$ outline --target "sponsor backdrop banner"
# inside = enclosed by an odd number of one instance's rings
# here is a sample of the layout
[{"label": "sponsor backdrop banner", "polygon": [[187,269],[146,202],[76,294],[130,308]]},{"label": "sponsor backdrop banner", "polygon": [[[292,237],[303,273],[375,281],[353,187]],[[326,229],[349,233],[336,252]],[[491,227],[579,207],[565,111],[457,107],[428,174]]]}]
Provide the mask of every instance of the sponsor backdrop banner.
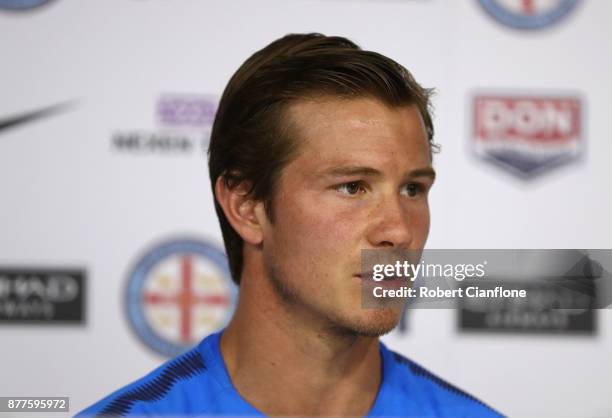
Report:
[{"label": "sponsor backdrop banner", "polygon": [[[612,56],[609,52],[611,2],[592,0],[393,0],[243,0],[221,1],[177,0],[0,0],[0,49],[2,53],[0,108],[0,349],[0,396],[68,398],[71,414],[142,375],[229,321],[238,294],[229,277],[208,179],[205,152],[219,97],[230,76],[248,56],[274,39],[291,32],[318,32],[347,36],[365,48],[384,53],[405,65],[424,86],[436,88],[435,105],[436,140],[443,148],[433,161],[439,176],[430,196],[432,223],[428,249],[611,249],[612,180],[609,101],[612,96]],[[391,346],[512,417],[612,417],[609,387],[612,377],[610,309],[517,313],[511,302],[476,304],[466,299],[452,309],[406,309],[399,328],[383,339]],[[551,288],[541,281],[520,285],[542,299],[551,298]]]}]

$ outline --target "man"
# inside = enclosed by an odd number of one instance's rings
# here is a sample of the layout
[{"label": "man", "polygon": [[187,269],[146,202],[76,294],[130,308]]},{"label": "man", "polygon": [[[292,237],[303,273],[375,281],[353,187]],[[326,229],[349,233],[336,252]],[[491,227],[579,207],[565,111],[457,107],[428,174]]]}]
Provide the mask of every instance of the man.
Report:
[{"label": "man", "polygon": [[381,344],[377,338],[395,328],[402,312],[396,305],[371,309],[362,308],[361,289],[367,279],[361,268],[361,249],[419,250],[424,247],[429,228],[428,192],[435,178],[432,167],[433,129],[429,108],[430,91],[420,87],[403,67],[380,54],[362,50],[345,38],[308,34],[284,36],[250,57],[233,76],[223,94],[213,128],[209,152],[210,176],[232,275],[241,290],[237,309],[227,329],[204,339],[196,348],[169,362],[142,379],[113,394],[84,411],[82,415],[319,416],[379,416],[494,417],[500,414]]}]

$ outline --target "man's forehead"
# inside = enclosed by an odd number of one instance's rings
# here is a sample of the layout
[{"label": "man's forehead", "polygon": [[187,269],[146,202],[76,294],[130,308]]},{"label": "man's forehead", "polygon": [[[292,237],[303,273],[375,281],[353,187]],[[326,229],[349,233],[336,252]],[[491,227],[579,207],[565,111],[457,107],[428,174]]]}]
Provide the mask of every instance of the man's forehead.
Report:
[{"label": "man's forehead", "polygon": [[388,127],[393,119],[396,123],[398,119],[391,116],[405,114],[409,112],[415,112],[421,123],[424,127],[416,106],[410,105],[395,107],[391,107],[374,98],[369,97],[355,98],[348,98],[324,96],[296,101],[289,106],[288,113],[290,119],[302,132],[326,130],[357,130],[380,129]]},{"label": "man's forehead", "polygon": [[375,99],[365,98],[361,99],[330,99],[305,101],[291,107],[291,119],[295,134],[300,143],[300,154],[314,160],[308,165],[325,166],[375,166],[387,163],[391,160],[396,161],[416,160],[415,164],[421,166],[429,164],[429,146],[424,125],[416,107],[391,108]]},{"label": "man's forehead", "polygon": [[[401,149],[402,153],[426,153],[429,158],[430,152],[428,138],[421,114],[415,105],[395,107],[390,107],[377,99],[369,97],[352,99],[332,98],[327,97],[297,102],[290,106],[287,121],[294,138],[300,143],[301,153],[339,153],[343,152],[387,154]],[[317,158],[324,157],[320,154]]]}]

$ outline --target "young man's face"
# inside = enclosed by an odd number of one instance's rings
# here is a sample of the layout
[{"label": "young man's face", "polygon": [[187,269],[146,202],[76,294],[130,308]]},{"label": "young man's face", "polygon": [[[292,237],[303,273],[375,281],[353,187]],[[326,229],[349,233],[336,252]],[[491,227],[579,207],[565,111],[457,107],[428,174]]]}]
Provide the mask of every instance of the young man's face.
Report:
[{"label": "young man's face", "polygon": [[425,243],[429,228],[428,192],[433,182],[429,145],[422,120],[416,106],[390,108],[375,99],[363,98],[351,100],[331,99],[299,102],[290,107],[289,115],[300,143],[297,157],[283,169],[273,203],[274,222],[264,225],[263,247],[265,268],[288,309],[343,332],[364,335],[380,335],[389,331],[397,324],[400,314],[399,308],[363,309],[361,298],[361,249],[422,249]]}]

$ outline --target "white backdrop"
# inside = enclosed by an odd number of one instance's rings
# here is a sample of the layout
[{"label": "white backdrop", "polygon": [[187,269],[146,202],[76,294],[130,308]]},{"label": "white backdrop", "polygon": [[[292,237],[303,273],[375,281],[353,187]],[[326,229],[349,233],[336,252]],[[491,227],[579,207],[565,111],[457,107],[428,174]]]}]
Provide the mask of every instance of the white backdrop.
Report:
[{"label": "white backdrop", "polygon": [[[376,50],[404,64],[423,85],[437,88],[435,120],[436,138],[444,150],[434,160],[439,177],[431,195],[432,225],[429,248],[612,248],[609,215],[612,211],[612,144],[607,126],[612,84],[612,55],[610,51],[612,3],[604,0],[585,0],[561,23],[539,31],[521,31],[503,26],[486,14],[476,0],[57,0],[41,8],[25,12],[0,12],[0,115],[9,115],[68,100],[76,100],[72,107],[41,120],[0,132],[0,266],[82,267],[87,271],[86,323],[82,326],[0,325],[0,396],[70,396],[72,414],[117,388],[145,374],[165,360],[135,338],[125,317],[124,292],[130,268],[146,248],[171,236],[197,236],[222,247],[202,148],[186,153],[123,152],[112,145],[112,136],[118,132],[158,132],[154,106],[160,95],[172,93],[219,96],[230,76],[251,53],[286,33],[312,31],[347,36],[366,49]],[[409,332],[383,338],[389,345],[512,417],[611,417],[612,343],[610,311],[600,311],[596,336],[466,335],[456,331],[456,311],[418,311],[408,320]],[[471,93],[482,89],[538,92],[577,91],[583,100],[586,148],[582,159],[530,181],[523,181],[471,155]]]}]

